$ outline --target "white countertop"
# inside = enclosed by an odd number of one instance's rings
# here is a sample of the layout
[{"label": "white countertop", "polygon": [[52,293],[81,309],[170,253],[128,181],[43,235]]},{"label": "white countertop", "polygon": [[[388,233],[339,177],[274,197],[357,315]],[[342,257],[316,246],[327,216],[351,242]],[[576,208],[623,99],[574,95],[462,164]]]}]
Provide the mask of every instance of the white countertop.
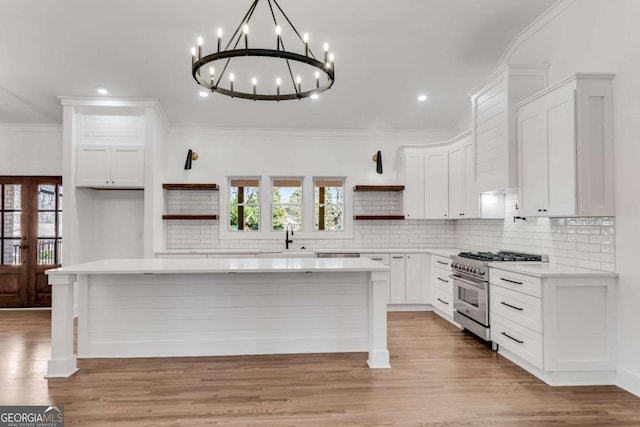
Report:
[{"label": "white countertop", "polygon": [[539,278],[564,278],[568,277],[595,278],[614,278],[618,277],[618,273],[557,264],[538,262],[499,262],[495,263],[489,263],[489,267],[492,268],[531,276]]},{"label": "white countertop", "polygon": [[[380,254],[387,253],[391,254],[396,253],[421,253],[434,254],[442,256],[449,257],[465,250],[454,248],[347,248],[325,248],[321,249],[291,249],[290,251],[296,254],[307,252],[316,254],[323,253],[371,253]],[[165,250],[155,251],[155,255],[180,255],[203,254],[251,254],[286,253],[288,250],[272,249],[176,249],[172,250]]]},{"label": "white countertop", "polygon": [[389,271],[389,267],[366,258],[343,258],[331,259],[309,258],[228,258],[226,259],[109,259],[51,269],[46,271],[46,275],[79,274],[144,274],[205,273],[259,273],[282,272],[362,272]]}]

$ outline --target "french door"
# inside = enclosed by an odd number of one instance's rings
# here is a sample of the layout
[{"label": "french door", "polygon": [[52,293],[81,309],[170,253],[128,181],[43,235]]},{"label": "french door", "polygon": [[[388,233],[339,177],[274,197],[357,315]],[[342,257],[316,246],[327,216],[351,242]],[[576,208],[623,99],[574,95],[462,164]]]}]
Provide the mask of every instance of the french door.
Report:
[{"label": "french door", "polygon": [[61,265],[63,192],[61,177],[5,177],[0,178],[0,307],[46,307],[51,305],[51,292],[44,272],[48,269],[57,267]]}]

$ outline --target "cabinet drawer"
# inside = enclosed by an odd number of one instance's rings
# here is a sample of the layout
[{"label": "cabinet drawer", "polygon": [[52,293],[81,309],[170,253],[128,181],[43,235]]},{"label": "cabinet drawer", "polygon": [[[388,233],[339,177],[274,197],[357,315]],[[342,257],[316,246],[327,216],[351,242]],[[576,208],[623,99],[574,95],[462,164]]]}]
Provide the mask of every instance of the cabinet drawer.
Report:
[{"label": "cabinet drawer", "polygon": [[433,268],[431,272],[431,284],[434,289],[441,289],[442,291],[452,293],[453,291],[453,279],[449,278],[450,273],[445,270],[437,268]]},{"label": "cabinet drawer", "polygon": [[498,315],[506,319],[537,332],[542,333],[542,310],[541,299],[532,296],[494,285],[490,285],[490,311],[491,315]]},{"label": "cabinet drawer", "polygon": [[431,255],[431,266],[450,270],[452,261],[451,258],[439,256],[440,255]]},{"label": "cabinet drawer", "polygon": [[494,268],[490,268],[490,283],[506,288],[541,298],[542,294],[542,283],[541,279],[525,275],[501,270]]},{"label": "cabinet drawer", "polygon": [[442,311],[448,315],[452,317],[454,309],[453,308],[453,297],[452,292],[448,292],[441,290],[443,289],[435,288],[432,290],[433,296],[432,301],[432,305]]},{"label": "cabinet drawer", "polygon": [[361,253],[360,256],[362,258],[368,258],[375,261],[379,262],[385,265],[389,265],[390,263],[390,255],[388,254],[371,254]]},{"label": "cabinet drawer", "polygon": [[527,361],[539,369],[543,369],[543,341],[542,334],[535,332],[493,313],[491,314],[491,339],[500,346]]}]

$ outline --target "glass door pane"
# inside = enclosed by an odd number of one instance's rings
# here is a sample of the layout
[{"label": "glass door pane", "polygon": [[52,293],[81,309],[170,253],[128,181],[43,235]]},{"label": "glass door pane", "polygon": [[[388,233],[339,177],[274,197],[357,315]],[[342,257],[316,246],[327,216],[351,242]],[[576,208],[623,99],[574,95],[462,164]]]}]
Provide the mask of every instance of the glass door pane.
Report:
[{"label": "glass door pane", "polygon": [[0,207],[0,219],[1,223],[0,234],[0,260],[2,265],[18,265],[23,263],[21,245],[22,231],[22,203],[21,199],[22,185],[18,184],[3,184],[1,196],[2,200]]},{"label": "glass door pane", "polygon": [[62,229],[61,225],[62,213],[62,195],[61,186],[46,184],[38,186],[38,213],[37,236],[37,265],[52,265],[60,263],[60,252],[62,240]]}]

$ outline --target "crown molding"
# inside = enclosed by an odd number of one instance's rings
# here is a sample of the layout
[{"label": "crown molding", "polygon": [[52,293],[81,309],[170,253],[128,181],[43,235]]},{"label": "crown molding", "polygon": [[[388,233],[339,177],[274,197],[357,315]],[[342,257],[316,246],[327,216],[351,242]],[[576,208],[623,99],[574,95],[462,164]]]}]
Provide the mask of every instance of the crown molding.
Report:
[{"label": "crown molding", "polygon": [[498,61],[495,67],[499,67],[509,62],[520,46],[554,20],[568,8],[578,0],[558,0],[550,7],[533,21],[514,37]]},{"label": "crown molding", "polygon": [[0,123],[0,131],[15,132],[20,132],[27,131],[31,132],[50,133],[61,133],[63,128],[62,124],[27,124],[5,123]]}]

